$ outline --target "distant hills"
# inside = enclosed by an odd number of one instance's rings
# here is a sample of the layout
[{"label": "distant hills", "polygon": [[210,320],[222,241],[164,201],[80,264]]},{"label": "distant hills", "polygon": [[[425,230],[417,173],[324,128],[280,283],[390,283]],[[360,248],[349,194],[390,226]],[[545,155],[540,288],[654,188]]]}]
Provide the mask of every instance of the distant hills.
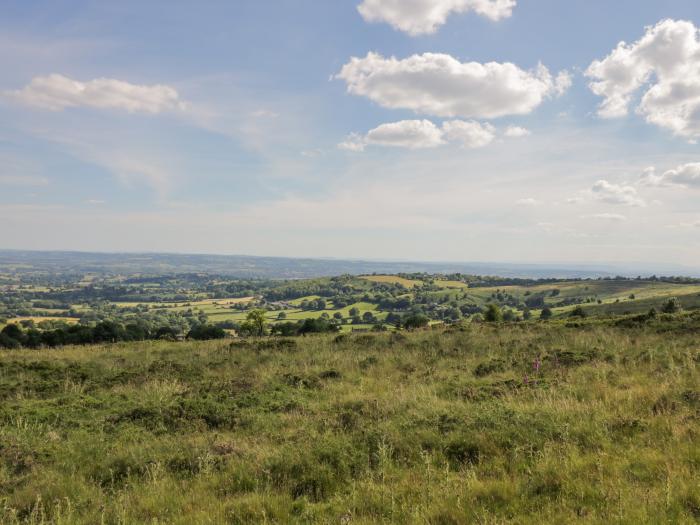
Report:
[{"label": "distant hills", "polygon": [[495,275],[505,277],[538,278],[555,278],[560,279],[609,277],[617,275],[627,276],[661,274],[697,275],[698,273],[682,268],[668,269],[664,272],[647,268],[625,268],[613,266],[528,264],[502,263],[378,261],[302,258],[268,257],[233,255],[175,254],[155,253],[108,253],[45,251],[0,250],[0,272],[65,272],[132,275],[141,274],[204,273],[243,278],[293,279],[331,276],[345,274],[359,275],[377,273],[458,273],[476,275]]}]

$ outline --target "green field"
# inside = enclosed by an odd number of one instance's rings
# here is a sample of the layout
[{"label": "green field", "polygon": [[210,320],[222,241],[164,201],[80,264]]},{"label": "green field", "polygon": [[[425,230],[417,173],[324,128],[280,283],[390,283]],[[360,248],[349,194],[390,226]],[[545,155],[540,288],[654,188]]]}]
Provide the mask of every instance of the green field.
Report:
[{"label": "green field", "polygon": [[216,523],[391,523],[450,524],[473,523],[695,523],[700,517],[700,377],[699,316],[666,316],[624,329],[606,321],[465,325],[412,333],[338,335],[192,343],[150,342],[40,350],[0,350],[0,523],[114,524],[155,523],[193,524]]}]

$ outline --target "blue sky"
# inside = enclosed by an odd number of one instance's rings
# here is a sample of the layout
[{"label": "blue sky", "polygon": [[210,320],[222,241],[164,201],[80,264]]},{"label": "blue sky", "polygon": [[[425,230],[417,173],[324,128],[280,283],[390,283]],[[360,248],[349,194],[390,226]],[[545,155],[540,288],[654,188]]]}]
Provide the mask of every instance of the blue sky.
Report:
[{"label": "blue sky", "polygon": [[700,7],[697,1],[405,0],[158,2],[3,1],[0,43],[0,221],[6,226],[2,248],[228,253],[266,255],[469,261],[696,264],[700,251],[700,158],[697,154],[700,125]]}]

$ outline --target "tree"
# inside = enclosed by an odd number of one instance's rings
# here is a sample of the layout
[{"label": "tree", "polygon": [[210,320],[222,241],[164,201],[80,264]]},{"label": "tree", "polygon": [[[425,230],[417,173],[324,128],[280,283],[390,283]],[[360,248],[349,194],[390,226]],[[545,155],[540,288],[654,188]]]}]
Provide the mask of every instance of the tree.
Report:
[{"label": "tree", "polygon": [[298,328],[298,334],[302,335],[310,333],[325,333],[338,331],[339,329],[336,324],[330,323],[326,318],[321,318],[317,319],[305,319]]},{"label": "tree", "polygon": [[226,332],[221,328],[217,326],[208,324],[196,324],[190,331],[187,336],[189,339],[200,340],[222,339],[226,336]]},{"label": "tree", "polygon": [[376,322],[376,318],[372,312],[367,311],[363,314],[362,319],[364,323],[371,324],[375,322]]},{"label": "tree", "polygon": [[359,309],[356,307],[352,307],[349,311],[349,315],[350,317],[354,317],[359,316]]},{"label": "tree", "polygon": [[0,333],[1,333],[7,337],[15,340],[21,342],[24,336],[24,335],[20,327],[15,324],[9,324],[4,327]]},{"label": "tree", "polygon": [[398,314],[392,312],[387,315],[385,322],[392,325],[399,326],[401,323],[401,316]]},{"label": "tree", "polygon": [[21,330],[17,325],[13,324],[8,324],[0,333],[0,348],[19,348],[24,338],[24,335]]},{"label": "tree", "polygon": [[539,309],[544,307],[545,305],[544,297],[541,295],[537,295],[535,296],[530,296],[525,300],[525,304],[530,308],[535,309]]},{"label": "tree", "polygon": [[486,310],[484,314],[484,319],[486,322],[490,322],[494,323],[502,321],[502,315],[501,310],[498,305],[492,303],[488,305]]},{"label": "tree", "polygon": [[403,319],[403,327],[409,330],[426,327],[429,323],[429,318],[422,314],[412,314]]},{"label": "tree", "polygon": [[266,311],[261,309],[256,309],[249,312],[246,317],[246,321],[241,326],[241,333],[244,335],[255,336],[260,337],[266,335],[267,331],[267,326]]},{"label": "tree", "polygon": [[548,307],[544,307],[541,311],[540,315],[540,319],[543,320],[548,320],[552,318],[553,314],[552,310]]},{"label": "tree", "polygon": [[343,316],[342,313],[338,312],[336,312],[333,314],[333,318],[339,321],[341,321],[343,320]]},{"label": "tree", "polygon": [[285,320],[287,317],[286,313],[284,311],[280,311],[278,314],[277,319],[280,320]]}]

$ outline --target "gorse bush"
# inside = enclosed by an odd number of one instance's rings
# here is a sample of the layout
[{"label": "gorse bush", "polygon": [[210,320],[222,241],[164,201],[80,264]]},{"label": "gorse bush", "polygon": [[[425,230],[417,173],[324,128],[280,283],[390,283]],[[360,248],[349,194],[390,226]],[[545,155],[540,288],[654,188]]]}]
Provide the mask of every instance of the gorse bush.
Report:
[{"label": "gorse bush", "polygon": [[9,349],[0,351],[0,523],[90,524],[95,523],[577,523],[694,523],[699,517],[700,421],[699,316],[661,314],[625,324],[590,319],[504,324],[481,323],[399,333],[325,334],[294,338],[266,337],[227,341],[135,341],[106,346],[68,346],[61,349]]}]

